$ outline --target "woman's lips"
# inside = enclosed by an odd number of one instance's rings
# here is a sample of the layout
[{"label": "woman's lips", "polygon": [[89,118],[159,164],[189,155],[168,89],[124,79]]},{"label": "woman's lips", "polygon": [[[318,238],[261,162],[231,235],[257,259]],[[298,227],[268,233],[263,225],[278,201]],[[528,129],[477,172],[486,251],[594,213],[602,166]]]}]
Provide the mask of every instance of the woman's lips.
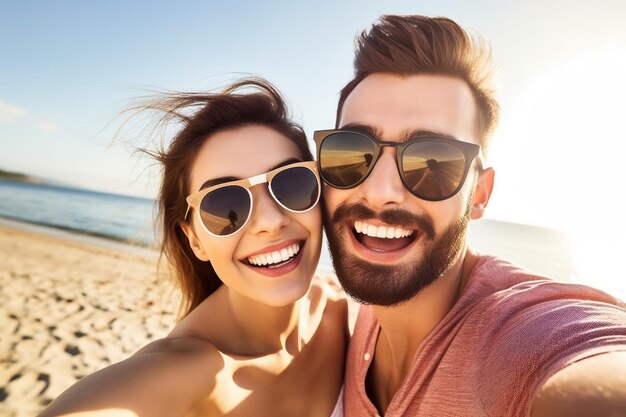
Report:
[{"label": "woman's lips", "polygon": [[280,252],[283,249],[285,249],[292,245],[297,244],[301,247],[304,243],[304,240],[290,239],[264,248],[249,254],[240,259],[242,260],[246,260],[252,257],[264,254],[272,253],[272,252],[276,251]]},{"label": "woman's lips", "polygon": [[[273,263],[268,263],[265,265],[255,265],[249,262],[247,257],[242,263],[256,272],[271,277],[276,277],[281,276],[290,272],[297,268],[301,261],[303,254],[303,250],[305,246],[305,241],[295,241],[299,248],[298,252],[286,260]],[[252,257],[261,256],[268,253],[277,251],[279,248],[282,249],[287,248],[293,244],[293,240],[291,245],[279,245],[268,248],[273,250],[268,252],[267,248],[261,251],[255,253],[259,255],[252,255]]]}]

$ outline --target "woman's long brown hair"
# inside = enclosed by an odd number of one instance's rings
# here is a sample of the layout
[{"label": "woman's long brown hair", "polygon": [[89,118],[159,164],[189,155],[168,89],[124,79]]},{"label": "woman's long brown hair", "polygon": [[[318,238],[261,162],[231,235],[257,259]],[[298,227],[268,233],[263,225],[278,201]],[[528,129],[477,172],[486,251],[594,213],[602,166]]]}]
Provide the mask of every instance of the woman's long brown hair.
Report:
[{"label": "woman's long brown hair", "polygon": [[[199,148],[216,132],[251,124],[260,124],[276,130],[294,142],[301,150],[303,160],[313,160],[312,155],[308,147],[305,134],[301,126],[291,121],[286,104],[279,92],[271,83],[259,78],[247,78],[234,83],[219,93],[165,93],[156,99],[130,109],[135,112],[156,111],[161,114],[155,126],[171,128],[172,124],[180,124],[181,128],[172,138],[167,146],[162,145],[156,150],[141,149],[160,163],[162,171],[162,180],[157,200],[158,224],[161,230],[161,258],[165,257],[180,288],[182,296],[179,318],[183,318],[207,297],[213,293],[222,283],[209,262],[203,262],[196,258],[181,227],[187,207],[186,198],[190,193],[190,172]],[[253,137],[250,146],[254,148]]]}]

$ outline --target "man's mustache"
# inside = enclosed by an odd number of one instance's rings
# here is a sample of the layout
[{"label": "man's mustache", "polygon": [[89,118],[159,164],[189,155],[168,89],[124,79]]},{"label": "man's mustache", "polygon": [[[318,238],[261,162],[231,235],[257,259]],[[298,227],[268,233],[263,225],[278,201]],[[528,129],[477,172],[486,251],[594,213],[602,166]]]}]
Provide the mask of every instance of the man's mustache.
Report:
[{"label": "man's mustache", "polygon": [[377,219],[383,222],[391,225],[398,226],[408,229],[418,229],[425,233],[430,240],[434,240],[435,234],[434,227],[432,219],[426,214],[418,215],[403,209],[390,209],[378,213],[361,203],[353,203],[351,204],[343,204],[337,207],[332,216],[332,224],[338,223],[347,218],[363,221],[370,219]]}]

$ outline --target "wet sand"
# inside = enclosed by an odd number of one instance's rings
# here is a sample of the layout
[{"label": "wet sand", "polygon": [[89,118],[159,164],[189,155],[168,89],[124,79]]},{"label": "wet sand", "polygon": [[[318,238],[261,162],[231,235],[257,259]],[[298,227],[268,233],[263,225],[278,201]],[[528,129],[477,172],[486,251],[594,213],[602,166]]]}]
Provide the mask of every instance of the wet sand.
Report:
[{"label": "wet sand", "polygon": [[126,248],[122,245],[111,246],[37,231],[0,224],[0,416],[7,417],[34,416],[48,403],[80,378],[110,364],[123,360],[147,343],[166,335],[174,325],[179,298],[171,283],[156,275],[157,254]]}]

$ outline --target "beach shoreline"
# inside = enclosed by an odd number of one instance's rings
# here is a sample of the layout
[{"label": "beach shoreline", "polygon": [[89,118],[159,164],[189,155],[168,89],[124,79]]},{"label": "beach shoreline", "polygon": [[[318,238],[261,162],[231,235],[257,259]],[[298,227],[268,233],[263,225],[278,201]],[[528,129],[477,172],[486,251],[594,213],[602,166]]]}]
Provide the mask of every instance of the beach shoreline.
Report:
[{"label": "beach shoreline", "polygon": [[59,238],[119,251],[136,254],[142,256],[152,258],[157,258],[159,254],[157,249],[127,241],[116,239],[112,237],[104,235],[99,235],[83,231],[65,228],[57,226],[28,222],[3,216],[0,216],[0,227],[6,227]]},{"label": "beach shoreline", "polygon": [[0,415],[8,417],[33,416],[77,380],[99,369],[127,358],[150,341],[166,336],[174,326],[180,298],[172,282],[157,273],[158,252],[106,239],[18,222],[0,219],[0,319],[0,394]]}]

